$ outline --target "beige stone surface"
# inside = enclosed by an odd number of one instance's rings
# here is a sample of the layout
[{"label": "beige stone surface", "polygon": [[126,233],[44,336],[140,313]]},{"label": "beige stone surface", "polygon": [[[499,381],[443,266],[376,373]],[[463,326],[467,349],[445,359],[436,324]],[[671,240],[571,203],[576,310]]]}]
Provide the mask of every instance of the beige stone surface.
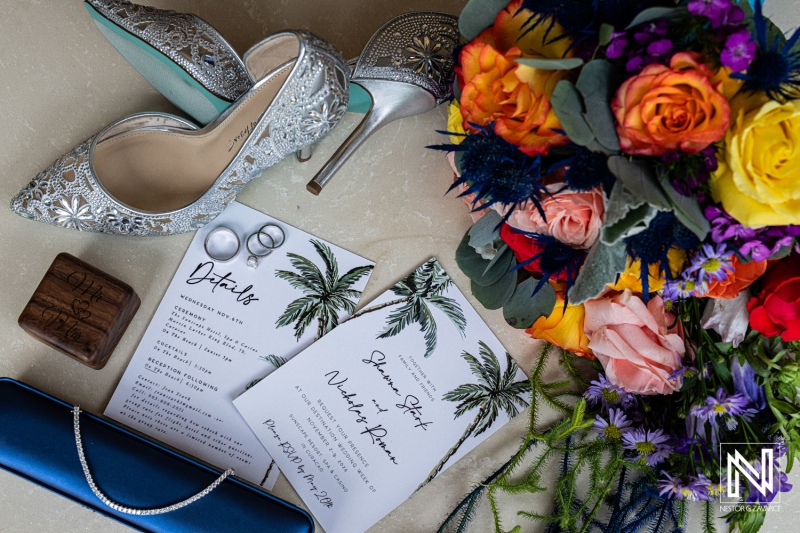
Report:
[{"label": "beige stone surface", "polygon": [[[136,239],[68,231],[25,220],[2,207],[0,217],[0,376],[11,376],[98,414],[103,411],[191,239],[191,235]],[[311,161],[302,165],[291,158],[268,170],[246,188],[239,201],[374,260],[378,264],[363,298],[367,302],[425,259],[436,255],[464,293],[469,294],[469,283],[455,265],[454,250],[470,223],[465,206],[452,195],[443,196],[453,176],[443,156],[424,147],[444,140],[433,131],[445,125],[445,108],[393,123],[374,135],[318,198],[305,191],[305,184],[360,119],[352,114],[320,145]],[[26,183],[53,160],[112,121],[145,110],[175,111],[168,102],[122,59],[97,31],[79,0],[0,0],[0,201],[7,202]],[[105,369],[96,372],[28,337],[16,324],[17,317],[56,254],[69,252],[129,283],[140,295],[143,304]],[[150,0],[156,6],[197,13],[218,28],[239,52],[269,33],[286,28],[309,28],[339,47],[347,57],[356,56],[375,29],[392,16],[416,9],[459,12],[464,0],[395,1],[383,0]],[[520,416],[373,527],[370,532],[432,532],[459,498],[514,453],[526,423]],[[127,528],[0,470],[0,532],[123,532]],[[487,311],[471,300],[511,353],[526,367],[535,358],[536,347],[523,334],[505,325],[500,312]],[[778,514],[769,516],[765,531],[795,531],[797,496],[791,496]],[[280,478],[273,493],[302,507],[302,502],[285,478]],[[798,23],[795,0],[780,0],[773,9],[785,10],[786,27]],[[541,527],[513,516],[514,505],[505,505],[505,527],[521,522],[525,531],[539,531]],[[492,531],[490,512],[484,501],[473,531]],[[541,498],[518,503],[528,510],[546,511]]]}]

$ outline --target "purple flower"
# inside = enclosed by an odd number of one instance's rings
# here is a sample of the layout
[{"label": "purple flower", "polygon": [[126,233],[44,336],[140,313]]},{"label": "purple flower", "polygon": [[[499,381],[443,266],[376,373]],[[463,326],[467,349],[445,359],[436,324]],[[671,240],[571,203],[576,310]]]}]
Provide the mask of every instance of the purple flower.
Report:
[{"label": "purple flower", "polygon": [[707,398],[704,405],[695,406],[691,409],[692,413],[700,420],[713,420],[718,417],[732,417],[739,416],[745,413],[748,404],[748,400],[743,394],[735,393],[729,396],[723,388],[719,388],[715,396],[711,396]]},{"label": "purple flower", "polygon": [[759,411],[763,410],[767,405],[764,388],[756,383],[755,378],[755,372],[751,365],[746,361],[742,364],[739,363],[739,357],[734,355],[732,363],[731,371],[734,387],[734,391],[747,399],[750,406]]},{"label": "purple flower", "polygon": [[611,39],[606,50],[607,57],[611,59],[616,59],[622,57],[624,51],[628,43],[626,33],[614,31],[612,33]]},{"label": "purple flower", "polygon": [[694,274],[698,283],[702,283],[707,280],[724,281],[728,279],[728,275],[733,272],[732,261],[732,255],[724,244],[718,244],[714,246],[710,244],[704,244],[699,252],[694,255],[690,265],[685,271],[685,277]]},{"label": "purple flower", "polygon": [[745,260],[760,261],[767,259],[784,247],[791,246],[795,237],[800,236],[800,226],[776,226],[757,229],[746,228],[724,211],[714,206],[708,206],[705,210],[705,216],[711,223],[711,237],[714,243],[725,243],[731,249],[736,250],[738,255]]},{"label": "purple flower", "polygon": [[690,279],[685,276],[679,279],[667,280],[664,285],[663,298],[672,302],[684,300],[697,296],[702,296],[707,293],[708,287],[707,282],[704,281],[700,283],[693,279]]},{"label": "purple flower", "polygon": [[712,21],[712,27],[718,27],[714,24],[717,23],[727,16],[727,13],[730,9],[731,5],[728,0],[692,0],[687,5],[688,11],[692,14],[705,17]]},{"label": "purple flower", "polygon": [[[781,470],[778,461],[774,457],[773,462],[773,472],[772,489],[767,488],[766,494],[762,494],[760,490],[748,480],[746,481],[749,489],[749,494],[744,503],[753,504],[768,504],[773,501],[778,492],[789,492],[792,488],[792,484],[788,483],[788,477],[786,473]],[[759,459],[752,464],[756,472],[761,472],[761,460]]]},{"label": "purple flower", "polygon": [[626,71],[631,72],[637,72],[644,68],[645,64],[645,60],[643,56],[634,56],[629,59],[626,64]]},{"label": "purple flower", "polygon": [[670,438],[662,433],[662,429],[651,430],[639,428],[625,433],[622,437],[624,449],[633,451],[638,454],[636,459],[652,467],[664,461],[668,455],[672,452],[672,448],[669,444]]},{"label": "purple flower", "polygon": [[635,404],[635,397],[620,387],[613,384],[608,381],[604,375],[598,375],[598,380],[591,381],[589,386],[583,395],[591,405],[601,404],[606,408],[610,408],[614,406],[620,406],[624,409],[628,409]]},{"label": "purple flower", "polygon": [[734,72],[741,72],[747,69],[754,58],[756,53],[757,45],[751,38],[750,32],[745,28],[730,34],[725,42],[723,51],[721,53],[720,58],[721,64],[728,67]]},{"label": "purple flower", "polygon": [[648,23],[634,32],[634,41],[640,45],[645,45],[659,38],[667,35],[669,30],[669,22],[665,19],[658,19]]},{"label": "purple flower", "polygon": [[666,472],[662,471],[663,478],[656,484],[660,490],[659,495],[681,500],[694,501],[712,501],[713,499],[709,494],[709,490],[712,484],[708,478],[700,473],[696,476],[688,476],[686,483],[680,476],[672,476]]},{"label": "purple flower", "polygon": [[657,57],[662,56],[672,51],[673,47],[673,43],[669,39],[663,38],[665,39],[660,39],[651,43],[647,46],[647,53],[651,56]]},{"label": "purple flower", "polygon": [[620,440],[623,434],[631,430],[632,423],[628,420],[625,414],[619,409],[611,408],[609,412],[607,420],[599,415],[596,416],[596,420],[592,428],[603,436],[611,440]]}]

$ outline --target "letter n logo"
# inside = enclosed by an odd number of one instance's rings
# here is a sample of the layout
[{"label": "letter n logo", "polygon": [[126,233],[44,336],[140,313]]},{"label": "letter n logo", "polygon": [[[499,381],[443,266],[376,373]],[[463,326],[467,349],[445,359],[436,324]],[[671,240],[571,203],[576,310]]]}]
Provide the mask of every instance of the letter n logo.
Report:
[{"label": "letter n logo", "polygon": [[725,471],[727,480],[724,492],[724,497],[739,501],[741,497],[740,491],[744,482],[749,483],[752,492],[754,490],[764,498],[774,490],[774,452],[771,443],[765,443],[761,449],[761,455],[760,462],[755,460],[753,465],[741,455],[739,451],[730,444],[722,444],[728,449],[720,452],[724,459]]}]

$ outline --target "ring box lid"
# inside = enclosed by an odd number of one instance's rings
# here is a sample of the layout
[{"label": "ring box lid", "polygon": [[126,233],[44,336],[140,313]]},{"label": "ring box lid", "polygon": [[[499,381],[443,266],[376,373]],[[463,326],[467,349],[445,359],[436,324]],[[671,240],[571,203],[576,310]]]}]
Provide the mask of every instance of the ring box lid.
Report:
[{"label": "ring box lid", "polygon": [[103,368],[140,305],[140,299],[130,286],[83,261],[67,253],[60,253],[56,257],[18,319],[19,325],[28,333],[42,342],[94,369]]}]

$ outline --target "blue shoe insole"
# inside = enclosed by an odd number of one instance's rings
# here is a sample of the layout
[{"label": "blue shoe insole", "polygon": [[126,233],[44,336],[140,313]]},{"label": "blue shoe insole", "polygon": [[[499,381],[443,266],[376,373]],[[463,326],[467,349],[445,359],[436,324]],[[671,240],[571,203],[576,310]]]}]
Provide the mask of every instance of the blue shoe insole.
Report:
[{"label": "blue shoe insole", "polygon": [[[214,95],[171,59],[144,41],[125,30],[103,16],[88,3],[83,4],[102,33],[122,56],[161,93],[175,105],[204,125],[210,122],[231,105],[231,103]],[[356,84],[350,84],[350,97],[348,111],[364,114],[368,112],[372,104],[372,100],[368,92]]]}]

